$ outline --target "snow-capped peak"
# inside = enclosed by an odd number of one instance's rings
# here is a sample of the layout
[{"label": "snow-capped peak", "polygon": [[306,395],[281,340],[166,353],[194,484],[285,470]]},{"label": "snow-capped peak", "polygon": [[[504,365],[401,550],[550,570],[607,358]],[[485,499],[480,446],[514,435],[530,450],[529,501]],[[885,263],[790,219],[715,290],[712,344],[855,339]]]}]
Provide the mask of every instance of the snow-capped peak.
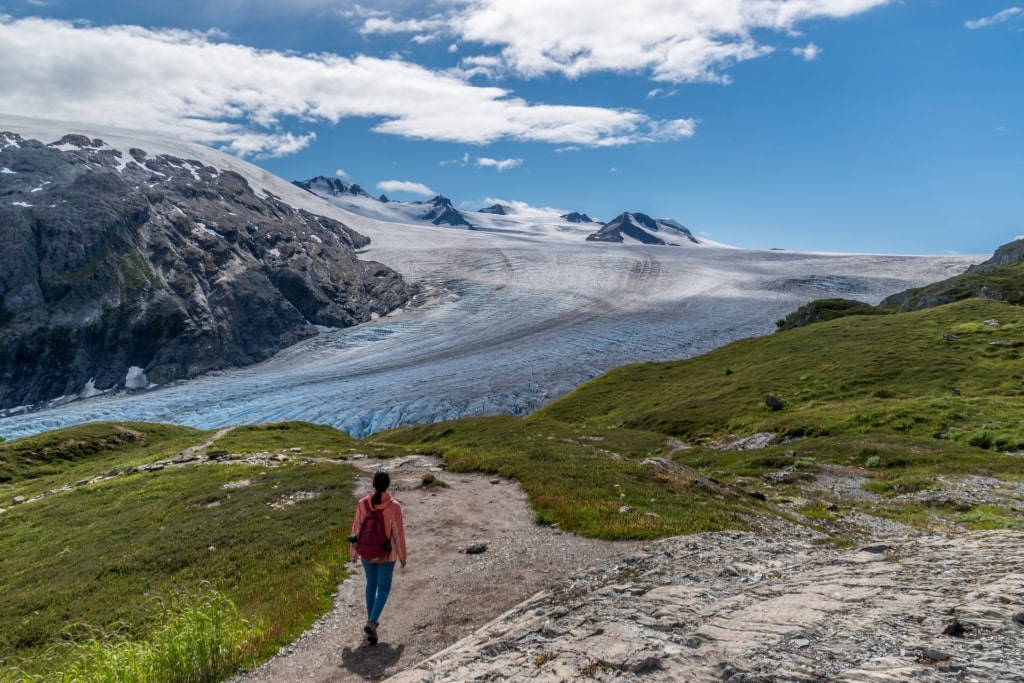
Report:
[{"label": "snow-capped peak", "polygon": [[654,219],[645,214],[637,212],[624,212],[585,239],[590,241],[620,243],[628,240],[645,244],[664,245],[677,245],[684,241],[694,244],[701,244],[690,231],[675,220],[668,218]]}]

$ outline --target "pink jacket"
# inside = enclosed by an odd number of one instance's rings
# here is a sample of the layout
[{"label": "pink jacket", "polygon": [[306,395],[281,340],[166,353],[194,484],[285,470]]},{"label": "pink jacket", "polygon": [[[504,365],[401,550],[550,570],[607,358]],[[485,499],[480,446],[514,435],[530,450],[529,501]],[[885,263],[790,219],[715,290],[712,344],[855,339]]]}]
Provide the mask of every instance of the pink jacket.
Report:
[{"label": "pink jacket", "polygon": [[[401,504],[388,493],[384,492],[381,496],[381,505],[374,507],[372,503],[373,493],[368,494],[359,500],[353,521],[351,534],[357,534],[361,526],[367,505],[372,510],[377,509],[381,511],[385,525],[389,530],[389,538],[393,547],[386,561],[391,562],[398,560],[405,561],[407,557],[407,552]],[[352,561],[358,559],[355,544],[349,544],[349,554]]]}]

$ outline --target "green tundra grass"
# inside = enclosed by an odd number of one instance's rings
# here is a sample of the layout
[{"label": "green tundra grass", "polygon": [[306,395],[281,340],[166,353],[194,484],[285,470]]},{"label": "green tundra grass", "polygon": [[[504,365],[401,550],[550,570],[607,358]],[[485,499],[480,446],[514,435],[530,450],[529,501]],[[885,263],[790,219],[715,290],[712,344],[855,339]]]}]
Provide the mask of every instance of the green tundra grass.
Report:
[{"label": "green tundra grass", "polygon": [[[234,462],[171,467],[149,472],[130,472],[130,467],[167,459],[187,447],[203,443],[213,434],[162,425],[97,423],[0,444],[0,495],[6,507],[15,497],[32,498],[70,483],[71,489],[8,508],[0,517],[0,570],[5,590],[0,592],[0,668],[52,676],[73,657],[57,645],[78,638],[141,642],[162,629],[165,610],[154,610],[154,601],[176,602],[179,614],[196,614],[196,605],[231,606],[247,624],[245,634],[222,671],[271,652],[296,636],[329,606],[331,594],[344,575],[347,528],[351,525],[353,469],[342,461],[353,452],[355,440],[328,427],[291,423],[241,430],[223,443],[215,442],[209,450],[230,450],[259,442],[268,454],[287,454],[288,461],[267,460],[261,464]],[[290,495],[302,493],[302,504],[287,505]],[[91,481],[118,469],[117,477]]]}]

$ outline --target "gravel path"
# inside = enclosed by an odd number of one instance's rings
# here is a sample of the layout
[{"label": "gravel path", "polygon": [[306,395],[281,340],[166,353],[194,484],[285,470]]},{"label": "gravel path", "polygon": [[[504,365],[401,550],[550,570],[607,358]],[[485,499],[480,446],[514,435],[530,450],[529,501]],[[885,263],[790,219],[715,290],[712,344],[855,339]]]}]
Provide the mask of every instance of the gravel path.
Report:
[{"label": "gravel path", "polygon": [[[353,575],[340,586],[332,610],[299,639],[256,670],[235,676],[230,683],[282,683],[295,681],[334,682],[378,680],[412,666],[466,636],[505,611],[581,569],[638,549],[638,544],[594,541],[535,524],[524,493],[518,483],[488,475],[444,473],[437,458],[419,456],[392,460],[357,459],[351,462],[365,472],[356,489],[362,493],[370,489],[370,473],[382,467],[391,472],[393,493],[402,504],[410,553],[405,570],[396,567],[392,593],[381,620],[379,644],[367,647],[361,630],[366,618],[363,596],[364,583],[361,570],[353,564]],[[430,472],[449,486],[422,487],[422,477]],[[486,542],[487,551],[477,554],[464,553],[469,546]]]}]

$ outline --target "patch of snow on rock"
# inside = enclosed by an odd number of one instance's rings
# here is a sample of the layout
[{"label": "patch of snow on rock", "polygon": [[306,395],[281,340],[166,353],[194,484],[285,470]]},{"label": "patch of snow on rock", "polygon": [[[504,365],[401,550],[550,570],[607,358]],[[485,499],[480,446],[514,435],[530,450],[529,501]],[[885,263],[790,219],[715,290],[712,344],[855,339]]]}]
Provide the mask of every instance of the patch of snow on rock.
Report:
[{"label": "patch of snow on rock", "polygon": [[149,385],[148,380],[142,368],[135,366],[131,366],[127,372],[125,380],[125,387],[128,389],[146,389]]}]

